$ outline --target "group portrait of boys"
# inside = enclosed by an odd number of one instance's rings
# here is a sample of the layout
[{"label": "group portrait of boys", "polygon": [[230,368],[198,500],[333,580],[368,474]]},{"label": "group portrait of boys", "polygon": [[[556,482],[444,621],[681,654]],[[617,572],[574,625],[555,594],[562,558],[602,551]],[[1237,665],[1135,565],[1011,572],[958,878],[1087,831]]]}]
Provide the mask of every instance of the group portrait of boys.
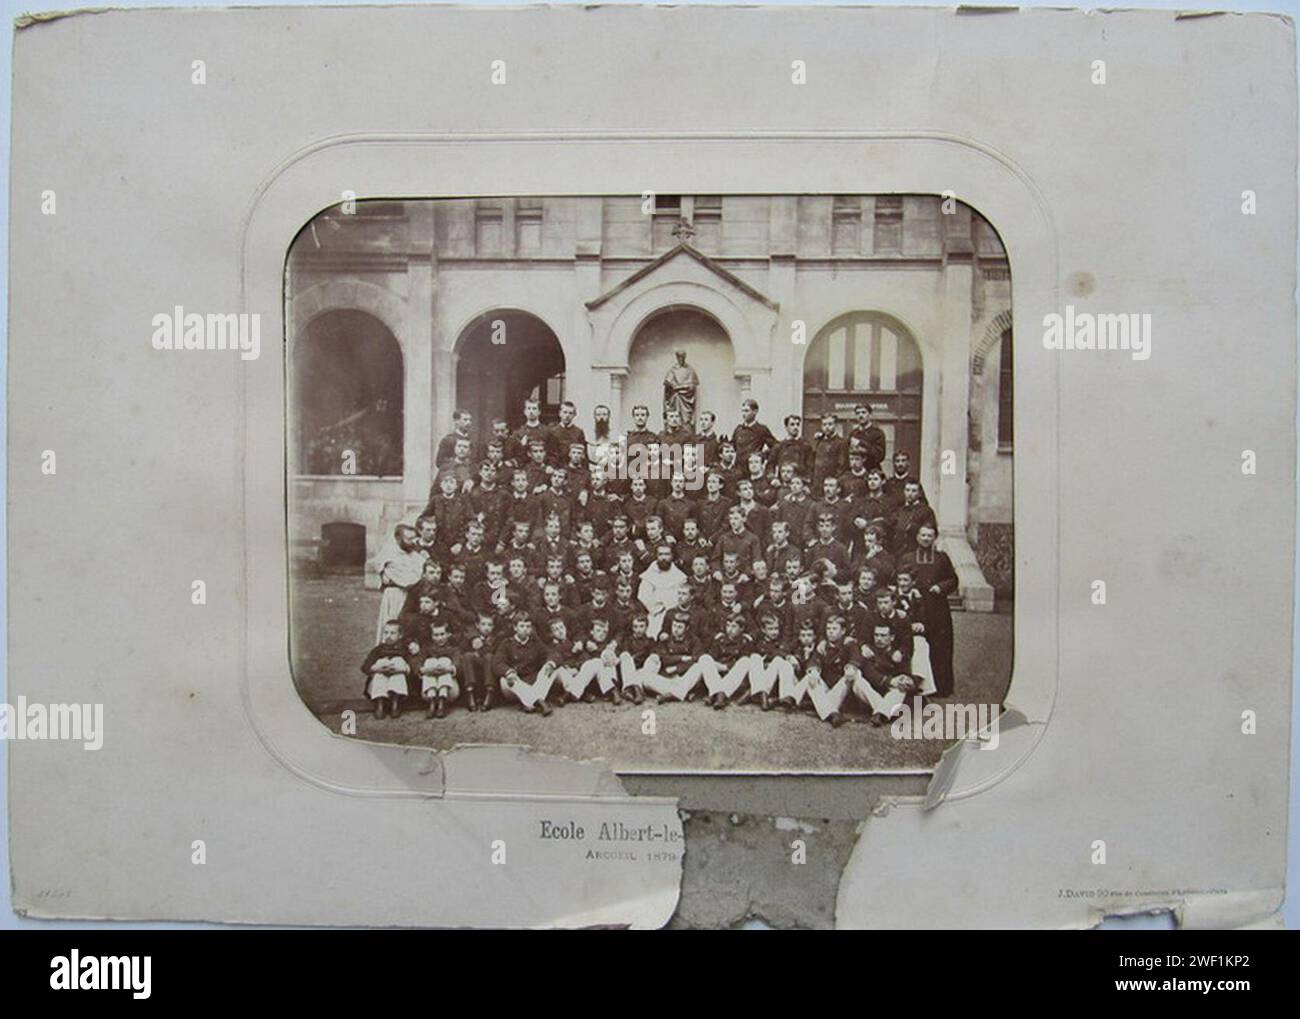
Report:
[{"label": "group portrait of boys", "polygon": [[[416,698],[431,718],[442,718],[458,704],[475,713],[504,702],[543,716],[572,701],[698,701],[719,709],[751,701],[763,710],[806,711],[837,727],[854,718],[883,726],[910,700],[953,695],[953,625],[949,599],[959,584],[950,558],[936,547],[937,521],[905,451],[886,460],[886,436],[862,403],[846,435],[836,415],[827,414],[810,440],[798,415],[786,416],[781,439],[758,420],[758,402],[743,401],[740,422],[730,436],[715,434],[715,416],[704,410],[691,428],[666,411],[661,434],[648,430],[649,408],[633,408],[634,428],[611,445],[608,407],[594,408],[594,441],[576,424],[577,407],[565,401],[554,424],[542,424],[538,402],[528,401],[520,428],[496,419],[485,441],[474,438],[472,415],[461,410],[437,449],[433,490],[418,520],[397,526],[377,561],[382,590],[375,644],[360,667],[377,718],[396,717]],[[652,449],[659,469],[627,477],[627,449]]]}]

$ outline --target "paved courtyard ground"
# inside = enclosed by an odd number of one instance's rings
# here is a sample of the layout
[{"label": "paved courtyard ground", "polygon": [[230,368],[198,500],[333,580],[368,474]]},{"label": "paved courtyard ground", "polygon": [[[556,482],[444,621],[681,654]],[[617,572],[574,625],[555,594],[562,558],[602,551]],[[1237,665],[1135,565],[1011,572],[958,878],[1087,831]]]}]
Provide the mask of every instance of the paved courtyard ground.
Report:
[{"label": "paved courtyard ground", "polygon": [[[895,740],[888,729],[853,723],[835,729],[810,714],[765,713],[755,705],[732,706],[717,712],[701,703],[569,704],[545,718],[499,704],[489,713],[470,713],[458,705],[445,719],[430,720],[413,704],[400,719],[375,720],[362,693],[360,663],[372,645],[380,593],[365,590],[358,575],[338,575],[319,578],[293,578],[292,634],[294,675],[300,694],[325,725],[338,732],[343,709],[358,711],[357,738],[445,750],[464,744],[515,744],[576,759],[604,758],[619,771],[894,771],[932,768],[947,745],[933,740]],[[1012,661],[1012,615],[1005,610],[989,614],[955,613],[957,689],[952,702],[1000,704],[1010,681]],[[654,710],[654,735],[643,733],[643,711]]]}]

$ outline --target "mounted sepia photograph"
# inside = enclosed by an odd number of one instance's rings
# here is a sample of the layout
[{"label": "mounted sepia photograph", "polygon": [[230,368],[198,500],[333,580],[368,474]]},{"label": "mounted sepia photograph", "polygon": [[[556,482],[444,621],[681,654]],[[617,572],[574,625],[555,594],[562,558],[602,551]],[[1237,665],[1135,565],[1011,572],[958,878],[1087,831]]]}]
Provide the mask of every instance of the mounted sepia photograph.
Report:
[{"label": "mounted sepia photograph", "polygon": [[943,195],[645,195],[346,201],[315,216],[293,239],[285,269],[290,639],[294,682],[303,701],[328,728],[364,740],[437,749],[503,743],[576,759],[606,758],[618,772],[929,772],[952,740],[993,730],[1011,680],[1014,623],[1013,366],[1010,264],[995,227],[969,206]]}]

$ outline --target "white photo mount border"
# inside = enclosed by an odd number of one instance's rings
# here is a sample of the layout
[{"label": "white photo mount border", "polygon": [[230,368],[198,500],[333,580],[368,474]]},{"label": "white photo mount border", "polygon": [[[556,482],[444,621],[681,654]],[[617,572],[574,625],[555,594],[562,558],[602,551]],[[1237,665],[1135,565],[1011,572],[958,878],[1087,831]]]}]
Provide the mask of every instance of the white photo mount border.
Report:
[{"label": "white photo mount border", "polygon": [[[582,195],[639,193],[652,184],[665,193],[756,194],[942,194],[948,192],[983,215],[999,232],[1012,267],[1014,327],[1031,336],[1045,315],[1060,306],[1059,240],[1049,205],[1029,175],[1004,154],[971,138],[939,132],[809,132],[642,133],[360,134],[326,138],[287,157],[254,193],[243,221],[240,255],[240,310],[260,312],[269,324],[262,346],[269,356],[237,366],[243,470],[237,480],[243,510],[245,626],[240,636],[242,699],[249,723],[270,755],[302,779],[339,794],[387,797],[485,795],[510,799],[565,795],[565,760],[548,757],[561,771],[542,775],[520,754],[520,768],[495,772],[496,784],[465,789],[445,765],[462,751],[425,753],[333,735],[300,700],[290,673],[285,444],[268,442],[254,424],[285,416],[285,260],[294,237],[318,212],[337,204],[344,189],[363,199],[456,198],[479,195]],[[1004,727],[999,746],[971,753],[958,743],[936,769],[927,805],[973,795],[997,784],[1030,757],[1053,710],[1059,672],[1060,541],[1060,359],[1035,344],[1016,345],[1016,419],[1034,423],[1012,468],[1016,517],[1013,675],[1006,705],[1027,723]],[[250,558],[248,547],[280,549],[276,558]],[[799,180],[780,170],[798,152]],[[611,783],[596,795],[622,795],[610,772]],[[433,372],[432,363],[411,370]]]}]

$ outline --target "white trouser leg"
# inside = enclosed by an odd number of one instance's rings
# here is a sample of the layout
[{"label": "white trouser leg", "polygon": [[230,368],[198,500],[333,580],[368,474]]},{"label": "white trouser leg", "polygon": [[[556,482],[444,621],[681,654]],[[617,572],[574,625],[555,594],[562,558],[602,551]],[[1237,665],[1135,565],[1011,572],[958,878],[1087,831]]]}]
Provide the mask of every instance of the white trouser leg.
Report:
[{"label": "white trouser leg", "polygon": [[819,678],[819,672],[815,669],[809,669],[802,678],[795,680],[794,668],[779,674],[778,692],[780,699],[791,699],[796,705],[800,705],[813,680]]},{"label": "white trouser leg", "polygon": [[807,692],[819,717],[824,720],[834,713],[840,710],[851,685],[852,681],[847,672],[840,680],[830,687],[818,676],[808,684]]}]

